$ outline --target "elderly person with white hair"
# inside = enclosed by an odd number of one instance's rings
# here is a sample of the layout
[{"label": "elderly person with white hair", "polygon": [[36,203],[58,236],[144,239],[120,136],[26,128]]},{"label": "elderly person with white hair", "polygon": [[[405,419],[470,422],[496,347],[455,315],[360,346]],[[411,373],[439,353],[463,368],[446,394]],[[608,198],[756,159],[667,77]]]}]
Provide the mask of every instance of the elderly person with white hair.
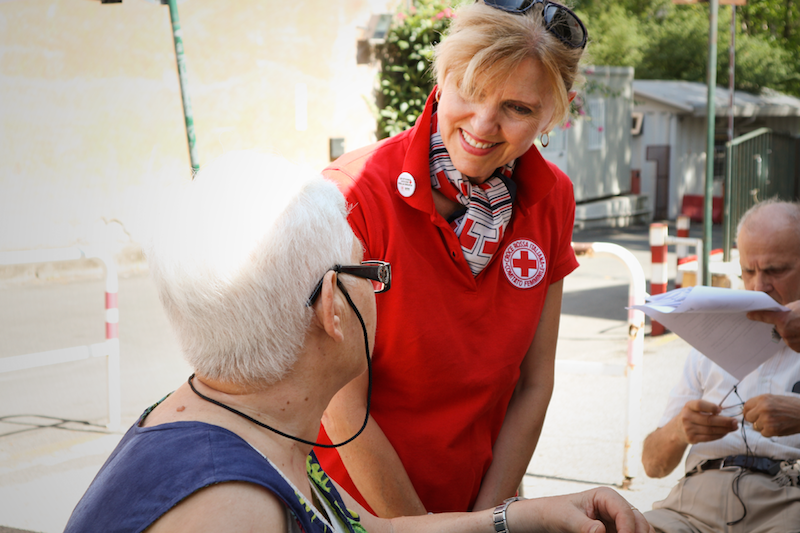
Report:
[{"label": "elderly person with white hair", "polygon": [[337,391],[360,374],[370,374],[370,352],[376,328],[375,292],[390,289],[390,264],[361,260],[364,251],[348,225],[345,200],[334,184],[299,169],[278,158],[245,152],[229,154],[204,168],[171,207],[171,219],[162,225],[148,258],[163,306],[194,373],[184,385],[145,411],[124,436],[71,515],[66,532],[294,531],[315,532],[500,532],[512,529],[517,533],[548,530],[644,532],[650,529],[643,517],[612,489],[599,489],[569,496],[522,501],[499,511],[384,519],[369,514],[327,477],[312,452],[324,410]]}]

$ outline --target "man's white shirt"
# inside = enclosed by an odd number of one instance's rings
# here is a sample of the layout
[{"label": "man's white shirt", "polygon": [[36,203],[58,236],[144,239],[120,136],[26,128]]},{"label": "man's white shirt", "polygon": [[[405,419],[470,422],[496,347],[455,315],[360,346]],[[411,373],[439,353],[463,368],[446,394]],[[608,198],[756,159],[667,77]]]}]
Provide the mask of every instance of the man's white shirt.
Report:
[{"label": "man's white shirt", "polygon": [[[740,413],[738,417],[740,425],[738,429],[715,441],[700,443],[691,446],[685,466],[687,473],[704,460],[720,458],[730,455],[744,455],[746,451],[742,428],[752,455],[780,459],[800,459],[800,434],[766,438],[752,428],[751,424],[742,422],[742,417]],[[686,361],[681,380],[671,391],[665,412],[658,426],[663,426],[678,414],[688,401],[699,399],[719,404],[737,382],[735,378],[693,348]],[[738,395],[744,401],[763,394],[785,395],[800,398],[800,394],[791,391],[800,380],[800,354],[784,346],[780,351],[744,378],[737,386]],[[731,406],[741,402],[734,392],[723,401],[722,407]],[[719,413],[724,416],[728,412],[737,412],[741,410],[732,408]]]}]

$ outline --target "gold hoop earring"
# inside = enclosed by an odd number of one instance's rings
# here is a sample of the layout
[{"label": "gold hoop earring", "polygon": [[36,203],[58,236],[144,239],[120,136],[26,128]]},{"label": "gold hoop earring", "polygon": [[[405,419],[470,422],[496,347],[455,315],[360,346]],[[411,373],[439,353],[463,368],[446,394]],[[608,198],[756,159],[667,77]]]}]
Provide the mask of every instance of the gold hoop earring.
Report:
[{"label": "gold hoop earring", "polygon": [[[547,147],[548,146],[550,142],[550,138],[549,133],[542,133],[540,137],[540,141],[543,147]],[[545,141],[545,135],[547,140]]]},{"label": "gold hoop earring", "polygon": [[437,90],[435,94],[435,101],[438,103],[440,99],[442,91],[442,89],[441,88],[437,88]]}]

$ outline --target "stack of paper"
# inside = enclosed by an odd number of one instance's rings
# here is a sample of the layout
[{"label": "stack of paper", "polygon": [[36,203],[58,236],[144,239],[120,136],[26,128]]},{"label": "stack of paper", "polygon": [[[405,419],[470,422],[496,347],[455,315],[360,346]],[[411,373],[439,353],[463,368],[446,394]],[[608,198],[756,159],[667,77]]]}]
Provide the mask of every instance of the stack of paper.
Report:
[{"label": "stack of paper", "polygon": [[787,307],[781,305],[766,293],[756,291],[736,290],[715,287],[696,286],[678,289],[647,298],[647,303],[634,306],[676,334],[736,378],[740,380],[781,349],[783,342],[773,331],[772,325],[747,319],[746,312],[759,310],[776,311],[789,311]]}]

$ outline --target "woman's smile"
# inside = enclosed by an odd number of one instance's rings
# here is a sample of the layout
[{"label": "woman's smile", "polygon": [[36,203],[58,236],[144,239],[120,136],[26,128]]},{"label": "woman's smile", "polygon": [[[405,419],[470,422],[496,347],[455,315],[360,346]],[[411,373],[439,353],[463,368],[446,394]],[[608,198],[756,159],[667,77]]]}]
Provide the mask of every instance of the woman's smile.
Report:
[{"label": "woman's smile", "polygon": [[479,150],[486,150],[494,147],[500,143],[487,142],[479,140],[465,130],[461,129],[460,131],[463,139],[469,147],[475,148]]}]

